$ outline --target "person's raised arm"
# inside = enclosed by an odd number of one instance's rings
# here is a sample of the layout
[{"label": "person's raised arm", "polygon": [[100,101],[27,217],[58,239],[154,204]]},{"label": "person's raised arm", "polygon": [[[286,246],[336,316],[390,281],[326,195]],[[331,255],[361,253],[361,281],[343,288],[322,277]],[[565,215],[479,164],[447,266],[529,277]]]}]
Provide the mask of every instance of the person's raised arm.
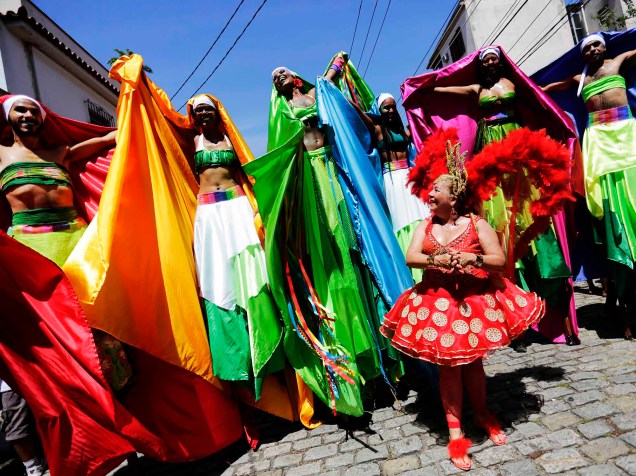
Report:
[{"label": "person's raised arm", "polygon": [[564,80],[554,82],[540,87],[544,92],[552,92],[565,91],[578,85],[578,81],[574,78],[581,75],[576,75],[578,76],[573,76]]},{"label": "person's raised arm", "polygon": [[333,82],[333,81],[341,72],[348,60],[348,59],[341,55],[337,55],[332,64],[327,72],[324,77],[326,79]]},{"label": "person's raised arm", "polygon": [[65,159],[65,163],[71,163],[78,160],[82,160],[90,157],[106,149],[112,148],[116,143],[116,129],[103,136],[89,139],[70,147]]},{"label": "person's raised arm", "polygon": [[616,59],[619,60],[621,65],[620,68],[630,68],[636,65],[636,49],[629,51],[625,52],[620,55],[618,55]]},{"label": "person's raised arm", "polygon": [[469,96],[479,94],[480,87],[479,84],[471,84],[473,85],[461,86],[443,86],[445,87],[438,86],[430,89],[430,91],[437,93],[449,94]]},{"label": "person's raised arm", "polygon": [[355,102],[348,98],[349,103],[351,104],[358,114],[374,139],[375,136],[375,129],[376,127],[372,120]]}]

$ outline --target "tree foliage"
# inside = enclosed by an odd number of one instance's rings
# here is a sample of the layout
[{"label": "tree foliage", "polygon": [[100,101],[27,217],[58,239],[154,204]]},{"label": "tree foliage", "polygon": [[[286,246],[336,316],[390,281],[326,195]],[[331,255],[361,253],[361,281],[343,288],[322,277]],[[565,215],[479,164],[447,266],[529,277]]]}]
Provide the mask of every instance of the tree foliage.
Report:
[{"label": "tree foliage", "polygon": [[627,20],[636,17],[636,7],[632,1],[627,2],[627,11],[619,15],[617,13],[614,9],[606,7],[600,10],[597,15],[591,17],[599,22],[603,30],[620,30],[625,29]]},{"label": "tree foliage", "polygon": [[[129,56],[135,53],[127,47],[125,50],[123,50],[116,48],[113,50],[117,55],[110,58],[107,62],[107,64],[111,66],[122,56]],[[148,66],[144,64],[142,68],[146,73],[153,73],[153,70]]]}]

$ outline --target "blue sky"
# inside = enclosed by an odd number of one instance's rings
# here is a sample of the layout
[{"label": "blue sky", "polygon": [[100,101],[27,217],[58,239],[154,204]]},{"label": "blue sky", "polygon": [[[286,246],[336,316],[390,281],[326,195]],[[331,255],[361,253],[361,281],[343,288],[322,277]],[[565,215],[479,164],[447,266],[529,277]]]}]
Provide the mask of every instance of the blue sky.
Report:
[{"label": "blue sky", "polygon": [[[286,65],[308,79],[322,73],[332,55],[339,51],[350,49],[360,0],[303,0],[299,1],[269,0],[220,68],[201,91],[213,94],[223,102],[255,154],[262,155],[266,148],[268,110],[271,87],[270,73],[275,66]],[[129,48],[144,57],[146,63],[154,69],[151,79],[172,96],[210,46],[241,0],[180,0],[95,1],[77,0],[35,0],[36,5],[103,64],[113,55],[113,48]],[[393,0],[374,54],[365,78],[376,94],[387,90],[398,97],[400,84],[414,72],[455,2],[450,0]],[[245,0],[237,15],[201,67],[174,100],[175,107],[181,106],[199,86],[215,67],[263,0]],[[362,73],[365,69],[389,0],[379,0],[364,53],[361,60],[362,48],[376,0],[364,0],[351,58]]]}]

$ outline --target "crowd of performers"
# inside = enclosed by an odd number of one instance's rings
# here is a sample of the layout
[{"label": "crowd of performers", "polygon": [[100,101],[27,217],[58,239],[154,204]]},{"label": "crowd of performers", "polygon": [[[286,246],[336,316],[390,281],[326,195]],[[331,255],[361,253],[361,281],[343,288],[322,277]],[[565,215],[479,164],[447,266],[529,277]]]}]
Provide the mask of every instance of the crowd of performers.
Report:
[{"label": "crowd of performers", "polygon": [[335,55],[314,85],[284,66],[273,69],[267,154],[256,160],[221,101],[206,93],[188,100],[186,116],[175,110],[164,92],[145,76],[141,56],[121,57],[109,74],[121,83],[117,131],[60,117],[34,99],[19,95],[0,97],[4,114],[0,150],[0,186],[5,202],[0,212],[1,309],[0,377],[2,381],[3,429],[31,475],[42,474],[46,466],[37,448],[31,413],[52,474],[104,474],[135,451],[162,461],[188,461],[212,454],[245,436],[253,448],[258,444],[251,407],[314,428],[332,413],[345,423],[364,414],[380,391],[391,390],[417,360],[439,392],[450,432],[449,457],[461,469],[470,469],[469,445],[461,426],[463,388],[472,401],[476,422],[496,445],[506,444],[506,434],[487,406],[483,358],[514,341],[522,352],[524,332],[531,326],[553,342],[579,345],[572,279],[605,278],[609,306],[617,306],[625,338],[631,339],[629,316],[635,315],[636,203],[636,125],[630,109],[636,99],[635,32],[594,34],[530,79],[496,45],[488,47],[437,71],[407,79],[401,87],[409,127],[403,125],[395,100],[388,92],[375,96],[343,52]]}]

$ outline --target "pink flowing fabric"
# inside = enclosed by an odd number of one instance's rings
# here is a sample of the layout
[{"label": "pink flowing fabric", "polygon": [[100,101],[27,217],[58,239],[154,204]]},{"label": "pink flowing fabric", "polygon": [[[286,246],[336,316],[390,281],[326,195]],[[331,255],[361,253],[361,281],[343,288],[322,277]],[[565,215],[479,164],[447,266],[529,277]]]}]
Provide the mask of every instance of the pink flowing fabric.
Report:
[{"label": "pink flowing fabric", "polygon": [[[472,156],[480,114],[476,97],[436,93],[431,90],[437,86],[464,86],[478,83],[477,62],[479,50],[470,55],[442,69],[406,79],[401,88],[403,103],[415,145],[419,149],[426,137],[439,128],[456,127],[459,131],[459,136],[463,150],[468,152],[467,160]],[[573,160],[571,179],[573,190],[584,196],[581,155],[574,124],[567,114],[525,74],[510,59],[500,46],[501,62],[504,67],[504,76],[515,85],[516,99],[516,110],[519,115],[519,121],[522,125],[531,129],[545,129],[550,136],[566,145],[571,152]],[[555,231],[567,265],[571,268],[570,247],[574,237],[573,220],[563,211],[553,217]],[[546,316],[538,325],[538,330],[554,342],[563,343],[565,339],[562,320],[558,319],[555,312],[547,312]],[[568,312],[574,333],[578,335],[572,278],[568,282],[571,293]]]}]

